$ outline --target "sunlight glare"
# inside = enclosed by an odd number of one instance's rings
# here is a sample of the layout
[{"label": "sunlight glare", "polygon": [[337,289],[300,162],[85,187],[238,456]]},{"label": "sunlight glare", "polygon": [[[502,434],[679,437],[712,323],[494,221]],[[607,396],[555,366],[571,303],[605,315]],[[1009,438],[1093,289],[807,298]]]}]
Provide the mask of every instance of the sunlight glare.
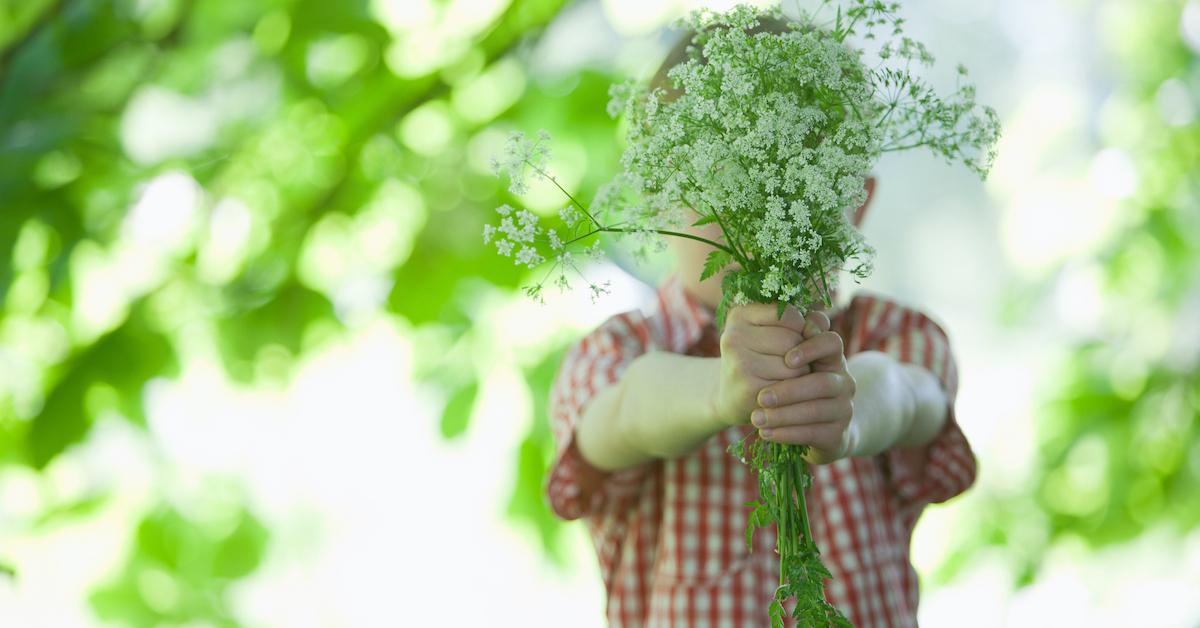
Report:
[{"label": "sunlight glare", "polygon": [[196,154],[211,146],[216,139],[218,127],[217,114],[204,103],[163,87],[149,86],[142,88],[133,95],[121,119],[121,140],[127,154],[136,162],[146,165],[153,164],[171,157],[182,157]]}]

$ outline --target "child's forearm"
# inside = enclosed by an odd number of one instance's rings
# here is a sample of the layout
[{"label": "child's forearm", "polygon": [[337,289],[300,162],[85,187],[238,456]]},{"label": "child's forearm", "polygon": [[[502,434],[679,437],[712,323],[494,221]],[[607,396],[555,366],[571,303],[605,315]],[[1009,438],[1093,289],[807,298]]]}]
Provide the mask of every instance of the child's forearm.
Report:
[{"label": "child's forearm", "polygon": [[849,359],[847,367],[857,383],[850,429],[852,433],[850,456],[870,456],[894,447],[912,447],[928,443],[940,430],[947,417],[947,398],[936,378],[927,370],[919,366],[899,362],[889,355],[875,351],[857,353]]},{"label": "child's forearm", "polygon": [[651,352],[634,359],[622,375],[619,382],[596,395],[586,407],[576,427],[577,440],[581,455],[597,468],[610,471],[626,468],[656,458],[675,457],[686,453],[726,425],[716,417],[715,398],[720,376],[720,359],[696,357],[664,352]]}]

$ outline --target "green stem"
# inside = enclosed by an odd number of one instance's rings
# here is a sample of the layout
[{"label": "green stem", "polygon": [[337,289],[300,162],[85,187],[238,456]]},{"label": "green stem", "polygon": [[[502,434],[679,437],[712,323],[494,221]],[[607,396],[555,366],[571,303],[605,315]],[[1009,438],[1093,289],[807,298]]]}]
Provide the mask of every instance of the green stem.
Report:
[{"label": "green stem", "polygon": [[[723,234],[725,234],[730,246],[730,253],[742,266],[745,270],[749,268],[749,256],[742,252],[738,245],[741,239],[740,234],[727,228],[716,208],[709,204],[709,209],[713,212],[718,224],[721,228]],[[684,175],[695,189],[700,189],[701,187],[691,176],[676,169],[676,171]]]},{"label": "green stem", "polygon": [[727,247],[721,244],[708,239],[690,234],[660,229],[638,229],[605,227],[602,227],[592,230],[582,235],[570,239],[563,242],[564,247],[577,241],[598,233],[604,232],[623,233],[636,233],[640,231],[649,231],[663,235],[667,235],[685,238],[705,243],[731,254],[736,255],[733,251]]},{"label": "green stem", "polygon": [[[726,246],[708,239],[690,234],[667,230],[655,229],[648,230],[663,235],[668,235],[685,238],[705,243],[724,251],[732,255],[736,255],[734,251]],[[635,233],[641,230],[637,229],[605,229],[609,231]]]},{"label": "green stem", "polygon": [[549,180],[578,208],[588,217],[590,221],[598,227],[602,226],[588,210],[576,199],[559,184],[556,179],[547,172],[533,164],[527,160],[523,162],[530,167],[540,175]]},{"label": "green stem", "polygon": [[815,547],[815,541],[812,536],[806,505],[806,498],[804,492],[805,480],[809,474],[806,464],[801,457],[793,463],[793,468],[797,476],[796,481],[798,482],[797,493],[798,509],[801,519],[804,538],[806,544],[811,544]]},{"label": "green stem", "polygon": [[[792,534],[791,510],[788,497],[788,473],[777,474],[777,496],[781,498],[782,507],[780,509],[781,514],[777,527],[777,552],[780,558],[779,577],[780,587],[786,582],[785,566],[792,549],[790,542]],[[772,461],[776,460],[774,454],[778,451],[778,446],[772,442],[771,447]],[[782,465],[776,462],[777,467]]]},{"label": "green stem", "polygon": [[569,245],[575,242],[588,237],[605,231],[604,227],[586,232],[582,235],[577,236],[563,242],[562,244],[564,248]]}]

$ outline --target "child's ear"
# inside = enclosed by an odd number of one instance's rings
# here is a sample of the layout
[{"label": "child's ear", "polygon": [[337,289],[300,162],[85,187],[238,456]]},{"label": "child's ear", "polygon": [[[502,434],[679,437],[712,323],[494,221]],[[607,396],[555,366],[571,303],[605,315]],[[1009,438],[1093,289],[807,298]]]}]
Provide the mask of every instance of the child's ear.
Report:
[{"label": "child's ear", "polygon": [[868,176],[865,181],[865,188],[868,196],[861,206],[854,211],[853,218],[853,223],[855,227],[861,227],[862,222],[868,207],[873,199],[876,185],[876,178],[873,176]]}]

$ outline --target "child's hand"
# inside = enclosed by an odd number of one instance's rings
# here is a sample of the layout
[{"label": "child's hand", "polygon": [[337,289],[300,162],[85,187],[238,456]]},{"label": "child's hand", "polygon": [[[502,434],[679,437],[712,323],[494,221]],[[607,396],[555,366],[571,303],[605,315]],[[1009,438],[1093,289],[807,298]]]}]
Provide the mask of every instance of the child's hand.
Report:
[{"label": "child's hand", "polygon": [[759,405],[758,396],[763,387],[809,374],[811,370],[808,357],[795,367],[786,365],[784,356],[807,337],[818,335],[829,327],[829,319],[820,313],[811,313],[806,321],[797,310],[789,306],[781,320],[777,318],[775,305],[749,304],[730,309],[720,341],[721,356],[719,384],[716,393],[715,409],[719,418],[727,425],[745,424],[749,420],[751,412]]},{"label": "child's hand", "polygon": [[807,460],[816,464],[826,464],[846,456],[853,450],[855,435],[850,428],[856,384],[847,368],[842,339],[836,332],[830,331],[827,319],[822,332],[804,340],[785,355],[789,368],[810,367],[811,372],[765,386],[756,397],[760,408],[753,411],[752,422],[758,427],[762,438],[783,443],[810,445]]}]

